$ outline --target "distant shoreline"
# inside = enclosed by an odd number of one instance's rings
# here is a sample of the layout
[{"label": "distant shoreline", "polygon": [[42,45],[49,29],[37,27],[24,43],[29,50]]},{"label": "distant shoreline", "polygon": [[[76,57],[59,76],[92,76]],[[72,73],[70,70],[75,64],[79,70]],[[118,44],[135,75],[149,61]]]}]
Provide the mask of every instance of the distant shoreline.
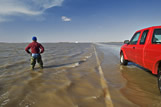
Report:
[{"label": "distant shoreline", "polygon": [[103,44],[114,45],[114,44],[117,45],[123,45],[125,43],[121,42],[103,42],[105,43],[100,43]]}]

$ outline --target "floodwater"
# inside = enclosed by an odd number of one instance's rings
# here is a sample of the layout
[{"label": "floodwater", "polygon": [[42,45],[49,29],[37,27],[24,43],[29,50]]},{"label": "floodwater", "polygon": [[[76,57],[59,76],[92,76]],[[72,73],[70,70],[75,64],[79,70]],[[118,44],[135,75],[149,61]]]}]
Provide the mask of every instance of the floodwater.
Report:
[{"label": "floodwater", "polygon": [[28,44],[17,44],[1,43],[0,46],[0,107],[108,107],[110,102],[110,106],[123,107],[137,107],[141,106],[152,107],[161,107],[161,96],[158,90],[157,83],[157,77],[153,75],[148,71],[133,63],[130,63],[126,66],[121,66],[119,63],[119,51],[121,45],[115,44],[103,44],[81,43],[49,43],[43,44],[45,48],[45,53],[42,54],[42,58],[44,63],[44,70],[39,69],[38,63],[36,67],[34,71],[30,70],[30,56],[23,50]]}]

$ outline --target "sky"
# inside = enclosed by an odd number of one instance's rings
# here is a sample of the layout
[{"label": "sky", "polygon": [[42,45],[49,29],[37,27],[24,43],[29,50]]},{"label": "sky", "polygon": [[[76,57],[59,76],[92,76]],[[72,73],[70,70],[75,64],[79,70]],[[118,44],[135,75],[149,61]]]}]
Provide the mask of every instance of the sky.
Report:
[{"label": "sky", "polygon": [[39,42],[76,42],[74,41],[83,42],[122,42],[131,38],[135,31],[148,27],[161,25],[161,0],[0,0],[0,42],[9,42],[14,43],[31,42],[32,37],[35,36],[37,37]]}]

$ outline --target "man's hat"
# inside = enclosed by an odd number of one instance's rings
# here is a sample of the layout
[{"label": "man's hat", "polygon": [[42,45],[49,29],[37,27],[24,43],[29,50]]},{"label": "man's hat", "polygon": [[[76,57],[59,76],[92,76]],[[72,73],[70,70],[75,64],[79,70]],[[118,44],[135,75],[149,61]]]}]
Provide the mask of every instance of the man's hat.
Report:
[{"label": "man's hat", "polygon": [[37,41],[37,37],[33,36],[35,37],[32,37],[33,42],[34,41]]}]

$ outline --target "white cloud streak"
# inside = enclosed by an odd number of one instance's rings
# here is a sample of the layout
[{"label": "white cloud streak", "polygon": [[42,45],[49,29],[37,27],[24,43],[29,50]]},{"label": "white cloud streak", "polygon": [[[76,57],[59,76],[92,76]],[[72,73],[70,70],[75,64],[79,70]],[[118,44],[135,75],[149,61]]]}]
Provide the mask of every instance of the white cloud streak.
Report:
[{"label": "white cloud streak", "polygon": [[0,22],[6,21],[7,19],[5,18],[9,16],[23,14],[32,16],[41,15],[46,9],[51,8],[57,6],[61,6],[61,4],[62,4],[64,0],[0,0]]},{"label": "white cloud streak", "polygon": [[71,18],[65,17],[67,16],[63,16],[61,17],[62,21],[69,22],[71,21]]}]

